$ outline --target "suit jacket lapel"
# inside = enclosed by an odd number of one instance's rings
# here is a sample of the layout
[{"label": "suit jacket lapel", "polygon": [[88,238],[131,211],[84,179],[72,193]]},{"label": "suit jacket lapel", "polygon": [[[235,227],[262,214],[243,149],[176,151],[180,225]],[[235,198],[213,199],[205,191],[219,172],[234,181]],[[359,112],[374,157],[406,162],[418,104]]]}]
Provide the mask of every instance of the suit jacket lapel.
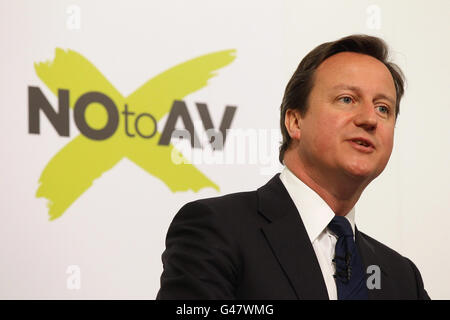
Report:
[{"label": "suit jacket lapel", "polygon": [[258,204],[259,212],[270,222],[262,230],[273,252],[281,267],[284,271],[299,299],[328,299],[328,295],[326,287],[317,258],[300,216],[287,191],[279,178],[278,174],[264,186],[258,189]]}]

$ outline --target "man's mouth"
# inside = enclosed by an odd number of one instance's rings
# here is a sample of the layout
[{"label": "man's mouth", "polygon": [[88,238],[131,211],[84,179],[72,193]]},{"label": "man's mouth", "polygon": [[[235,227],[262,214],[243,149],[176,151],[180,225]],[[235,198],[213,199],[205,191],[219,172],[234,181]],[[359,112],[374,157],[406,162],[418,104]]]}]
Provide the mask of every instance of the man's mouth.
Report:
[{"label": "man's mouth", "polygon": [[375,148],[373,144],[370,140],[363,138],[358,138],[360,137],[349,140],[353,143],[353,144],[358,150],[367,151],[373,151]]}]

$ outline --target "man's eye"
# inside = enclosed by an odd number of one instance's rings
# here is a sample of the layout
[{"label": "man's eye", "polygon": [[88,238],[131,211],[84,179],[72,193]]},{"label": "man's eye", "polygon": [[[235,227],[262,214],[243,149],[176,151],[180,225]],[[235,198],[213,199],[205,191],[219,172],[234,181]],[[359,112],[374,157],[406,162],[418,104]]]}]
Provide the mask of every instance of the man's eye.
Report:
[{"label": "man's eye", "polygon": [[378,108],[380,112],[385,114],[389,114],[389,110],[390,111],[388,107],[384,106],[379,106],[376,108]]},{"label": "man's eye", "polygon": [[348,96],[343,96],[345,97],[341,97],[339,100],[347,104],[351,103],[352,102],[352,98]]}]

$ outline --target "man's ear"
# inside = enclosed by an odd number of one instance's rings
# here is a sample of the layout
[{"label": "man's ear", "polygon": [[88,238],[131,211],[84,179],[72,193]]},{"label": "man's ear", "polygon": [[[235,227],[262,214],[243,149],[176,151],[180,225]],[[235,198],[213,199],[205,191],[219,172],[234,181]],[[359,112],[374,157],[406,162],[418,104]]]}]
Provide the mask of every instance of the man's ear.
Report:
[{"label": "man's ear", "polygon": [[301,116],[299,111],[294,109],[289,109],[286,111],[285,118],[285,126],[292,140],[299,140],[301,136]]}]

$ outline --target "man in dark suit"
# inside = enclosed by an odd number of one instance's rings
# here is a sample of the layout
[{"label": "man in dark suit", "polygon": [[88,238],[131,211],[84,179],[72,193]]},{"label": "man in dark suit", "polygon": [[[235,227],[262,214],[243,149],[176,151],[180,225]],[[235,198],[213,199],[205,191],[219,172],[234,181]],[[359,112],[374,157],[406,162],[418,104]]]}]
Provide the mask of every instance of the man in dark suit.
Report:
[{"label": "man in dark suit", "polygon": [[366,186],[382,172],[387,164],[393,147],[394,128],[403,91],[403,75],[398,67],[387,60],[388,52],[385,43],[379,38],[362,35],[355,35],[319,45],[303,59],[287,86],[281,107],[280,121],[283,141],[280,151],[280,160],[285,166],[282,172],[256,191],[239,193],[187,203],[176,215],[168,231],[165,251],[162,257],[164,269],[157,299],[429,299],[420,274],[413,262],[358,230],[355,225],[355,205]]}]

